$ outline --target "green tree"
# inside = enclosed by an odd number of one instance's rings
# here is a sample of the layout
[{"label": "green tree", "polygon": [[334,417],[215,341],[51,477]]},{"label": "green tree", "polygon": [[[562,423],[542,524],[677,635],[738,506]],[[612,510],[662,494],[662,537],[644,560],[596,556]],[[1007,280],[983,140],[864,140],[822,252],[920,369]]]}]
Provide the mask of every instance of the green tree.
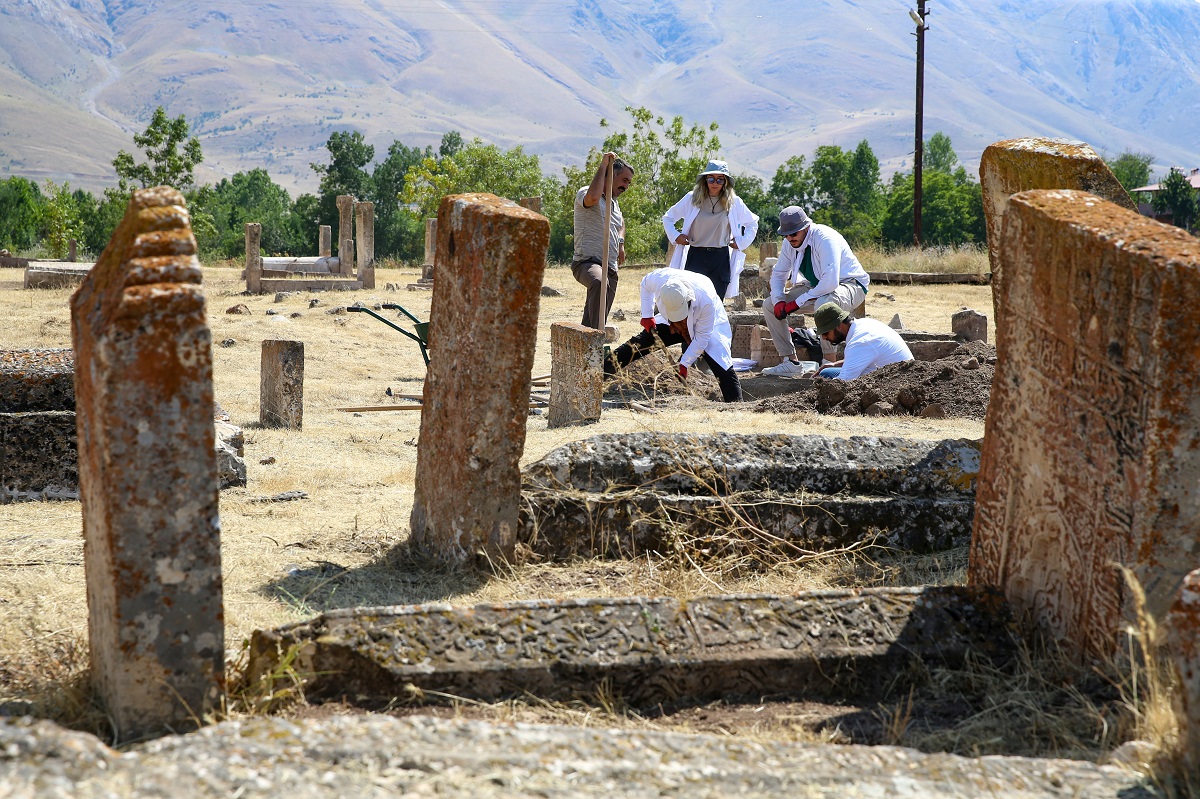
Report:
[{"label": "green tree", "polygon": [[791,205],[797,205],[807,209],[811,209],[816,191],[814,178],[811,171],[806,165],[806,156],[792,156],[778,167],[772,179],[768,192],[769,197],[775,208],[774,218],[777,222],[778,210]]},{"label": "green tree", "polygon": [[760,221],[759,230],[755,240],[762,241],[769,235],[775,235],[776,226],[774,222],[778,216],[779,207],[772,202],[762,179],[756,176],[743,174],[734,176],[734,187],[737,194],[746,204],[749,209],[759,217]]},{"label": "green tree", "polygon": [[[570,205],[561,204],[573,212],[574,192],[589,184],[603,152],[613,151],[636,170],[632,185],[619,200],[626,222],[626,251],[629,259],[636,261],[663,254],[667,244],[660,220],[663,213],[693,188],[699,174],[720,149],[716,121],[707,125],[685,124],[682,115],[668,119],[654,114],[647,108],[626,107],[632,118],[633,130],[609,133],[600,149],[592,148],[582,168],[564,168],[565,191],[570,193]],[[610,128],[608,120],[600,120],[601,128]],[[557,224],[564,227],[570,222],[565,218]]]},{"label": "green tree", "polygon": [[16,252],[32,248],[39,240],[42,216],[43,198],[37,184],[23,177],[14,176],[0,181],[0,247]]},{"label": "green tree", "polygon": [[404,190],[407,173],[424,159],[433,155],[432,148],[409,147],[395,140],[390,147],[386,158],[375,167],[372,175],[375,209],[375,249],[377,256],[397,257],[406,260],[415,260],[423,255],[424,223],[410,213],[404,213],[400,203],[400,197]]},{"label": "green tree", "polygon": [[1158,214],[1171,213],[1173,224],[1185,230],[1190,230],[1200,216],[1196,193],[1186,176],[1179,169],[1172,167],[1165,178],[1160,183],[1160,189],[1153,194],[1151,201],[1153,209]]},{"label": "green tree", "polygon": [[338,226],[338,214],[336,199],[338,195],[351,195],[361,201],[373,196],[371,176],[365,169],[374,157],[374,147],[365,143],[363,133],[355,131],[337,131],[331,134],[325,146],[330,156],[330,164],[309,164],[320,177],[318,196],[320,219],[332,226],[336,239]]},{"label": "green tree", "polygon": [[441,140],[437,157],[440,159],[455,156],[464,148],[465,144],[461,134],[457,131],[449,131],[444,133]]},{"label": "green tree", "polygon": [[435,216],[442,198],[447,195],[470,192],[487,192],[515,200],[528,196],[538,196],[542,194],[546,179],[541,171],[538,156],[526,154],[521,146],[506,151],[476,138],[453,155],[437,159],[431,156],[424,157],[407,172],[401,198],[404,203],[414,206],[419,219]]},{"label": "green tree", "polygon": [[113,233],[123,217],[129,202],[129,195],[114,188],[104,190],[101,198],[95,202],[94,208],[82,214],[82,241],[84,249],[98,256],[107,246]]},{"label": "green tree", "polygon": [[43,212],[43,220],[47,250],[53,259],[62,259],[68,254],[70,240],[74,239],[78,242],[81,237],[82,227],[75,199],[66,180],[60,187],[48,178],[45,182],[45,192],[47,200]]},{"label": "green tree", "polygon": [[[923,175],[922,242],[931,245],[953,245],[984,242],[986,237],[980,185],[970,180],[961,166],[953,175],[936,170]],[[912,173],[895,173],[890,187],[887,205],[882,221],[881,232],[883,241],[894,244],[908,244],[912,242],[914,179]]]},{"label": "green tree", "polygon": [[183,114],[173,120],[168,118],[162,106],[158,106],[150,123],[143,133],[134,135],[134,144],[142,150],[147,161],[141,164],[135,163],[134,156],[126,151],[120,151],[112,163],[118,175],[120,192],[127,194],[135,187],[145,188],[162,185],[170,186],[185,193],[194,186],[194,167],[203,161],[201,146],[197,137],[189,137],[189,127]]},{"label": "green tree", "polygon": [[819,146],[815,153],[811,169],[812,187],[808,207],[814,221],[832,226],[844,235],[852,244],[876,240],[879,236],[879,220],[884,204],[879,177],[879,163],[868,142],[863,139],[852,152],[833,145]]},{"label": "green tree", "polygon": [[951,139],[945,134],[937,131],[931,138],[924,143],[922,165],[924,172],[941,172],[948,175],[952,175],[958,163],[958,158],[952,147]]},{"label": "green tree", "polygon": [[1126,190],[1132,194],[1134,189],[1147,185],[1150,178],[1150,169],[1154,156],[1147,153],[1135,153],[1127,149],[1114,159],[1104,159],[1117,179]]},{"label": "green tree", "polygon": [[294,226],[290,224],[291,199],[286,190],[272,181],[267,170],[259,168],[246,172],[240,172],[220,181],[205,193],[203,205],[211,216],[216,237],[211,248],[216,255],[225,258],[237,258],[245,251],[245,223],[258,223],[262,225],[262,251],[267,254],[301,254],[304,242],[294,240]]}]

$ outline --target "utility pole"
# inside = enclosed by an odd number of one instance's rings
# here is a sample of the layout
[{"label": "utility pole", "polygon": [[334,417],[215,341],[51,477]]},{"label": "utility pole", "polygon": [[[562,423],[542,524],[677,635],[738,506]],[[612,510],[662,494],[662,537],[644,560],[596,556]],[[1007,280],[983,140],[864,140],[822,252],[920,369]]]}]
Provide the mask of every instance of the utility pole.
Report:
[{"label": "utility pole", "polygon": [[916,87],[914,173],[914,189],[913,206],[914,222],[913,231],[914,245],[919,249],[922,245],[922,220],[921,216],[922,202],[923,136],[923,87],[924,65],[924,35],[927,28],[925,21],[927,15],[926,0],[918,0],[918,8],[909,12],[916,25]]}]

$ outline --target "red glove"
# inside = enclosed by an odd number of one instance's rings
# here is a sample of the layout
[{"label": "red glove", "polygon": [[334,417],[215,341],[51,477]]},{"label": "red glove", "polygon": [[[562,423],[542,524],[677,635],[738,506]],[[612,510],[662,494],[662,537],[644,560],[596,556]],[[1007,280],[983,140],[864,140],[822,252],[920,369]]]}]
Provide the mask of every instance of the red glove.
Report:
[{"label": "red glove", "polygon": [[684,380],[686,380],[688,372],[688,368],[680,363],[678,371],[679,377]]},{"label": "red glove", "polygon": [[653,332],[656,328],[656,324],[653,317],[649,317],[647,318],[641,318],[640,323],[644,330],[648,332]]},{"label": "red glove", "polygon": [[792,301],[788,301],[784,306],[785,315],[796,311],[799,307],[798,303]]},{"label": "red glove", "polygon": [[786,303],[782,301],[775,303],[774,310],[774,314],[776,318],[781,320],[785,318],[787,314],[786,307]]}]

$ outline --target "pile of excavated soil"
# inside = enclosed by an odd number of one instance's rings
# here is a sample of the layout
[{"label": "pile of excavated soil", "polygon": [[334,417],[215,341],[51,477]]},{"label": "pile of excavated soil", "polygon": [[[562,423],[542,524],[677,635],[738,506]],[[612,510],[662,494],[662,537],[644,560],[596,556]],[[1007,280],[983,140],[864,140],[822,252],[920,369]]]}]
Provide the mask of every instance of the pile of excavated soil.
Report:
[{"label": "pile of excavated soil", "polygon": [[836,416],[857,415],[910,415],[934,418],[957,417],[981,420],[985,418],[996,361],[995,348],[982,342],[970,342],[959,346],[950,356],[933,361],[909,361],[890,365],[852,381],[818,379],[813,386],[804,388],[796,392],[760,400],[753,409],[764,412],[787,413],[814,412]]}]

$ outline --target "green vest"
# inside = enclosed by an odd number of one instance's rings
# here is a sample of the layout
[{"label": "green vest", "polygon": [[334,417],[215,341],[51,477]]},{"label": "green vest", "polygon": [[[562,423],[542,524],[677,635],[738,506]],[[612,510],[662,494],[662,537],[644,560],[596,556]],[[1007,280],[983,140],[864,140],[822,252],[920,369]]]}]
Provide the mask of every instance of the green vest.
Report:
[{"label": "green vest", "polygon": [[799,268],[801,274],[810,285],[815,287],[818,282],[813,269],[812,258],[812,251],[811,247],[806,247]]}]

